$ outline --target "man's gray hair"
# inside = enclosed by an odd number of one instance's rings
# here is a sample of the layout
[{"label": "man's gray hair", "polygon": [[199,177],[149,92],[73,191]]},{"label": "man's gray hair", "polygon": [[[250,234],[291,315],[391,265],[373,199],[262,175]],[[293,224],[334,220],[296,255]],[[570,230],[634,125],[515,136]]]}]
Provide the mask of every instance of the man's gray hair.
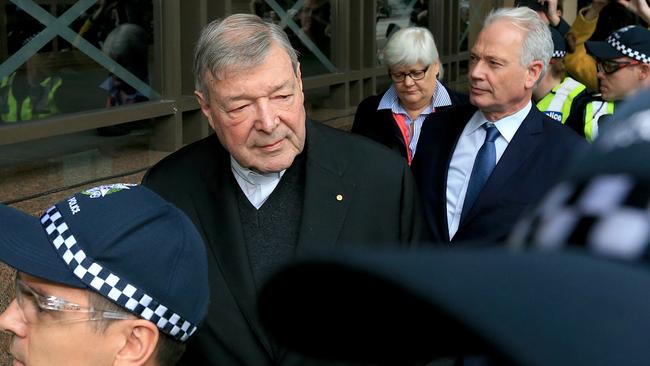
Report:
[{"label": "man's gray hair", "polygon": [[202,31],[196,46],[194,54],[194,73],[195,89],[203,94],[206,101],[209,96],[209,90],[206,80],[208,73],[216,80],[220,80],[224,72],[239,71],[258,66],[264,62],[273,45],[281,46],[290,58],[295,73],[298,68],[298,54],[293,48],[285,32],[277,25],[263,20],[258,16],[250,14],[234,14],[224,19],[212,21]]},{"label": "man's gray hair", "polygon": [[[408,27],[399,30],[393,34],[387,43],[383,51],[384,61],[389,69],[403,67],[409,67],[413,66],[419,62],[426,66],[439,62],[439,54],[432,34],[428,29],[420,27]],[[442,64],[439,77],[442,77]]]},{"label": "man's gray hair", "polygon": [[502,8],[491,11],[484,21],[484,27],[489,25],[498,21],[505,21],[514,25],[524,31],[524,39],[521,52],[520,64],[525,67],[535,60],[541,61],[543,67],[537,83],[543,79],[553,53],[553,43],[551,33],[547,26],[539,17],[535,11],[527,7],[520,7],[516,8]]}]

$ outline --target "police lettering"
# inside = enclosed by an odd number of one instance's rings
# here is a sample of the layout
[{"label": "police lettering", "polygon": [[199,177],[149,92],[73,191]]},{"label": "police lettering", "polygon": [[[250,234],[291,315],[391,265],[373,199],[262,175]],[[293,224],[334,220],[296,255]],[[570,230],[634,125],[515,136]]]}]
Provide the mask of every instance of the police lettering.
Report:
[{"label": "police lettering", "polygon": [[550,117],[559,122],[562,122],[562,113],[558,112],[550,111],[546,111],[545,114]]},{"label": "police lettering", "polygon": [[76,197],[71,197],[68,201],[69,207],[73,215],[81,211],[77,203]]}]

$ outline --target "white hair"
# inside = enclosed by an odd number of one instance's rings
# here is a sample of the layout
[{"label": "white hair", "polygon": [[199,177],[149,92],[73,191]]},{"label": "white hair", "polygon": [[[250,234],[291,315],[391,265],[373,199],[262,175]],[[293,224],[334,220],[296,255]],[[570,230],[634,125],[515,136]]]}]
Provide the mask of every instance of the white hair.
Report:
[{"label": "white hair", "polygon": [[298,69],[298,54],[293,48],[285,32],[278,25],[262,20],[259,16],[248,14],[234,14],[222,20],[215,20],[208,24],[202,31],[196,46],[194,56],[194,73],[195,89],[201,92],[206,99],[209,91],[205,78],[208,72],[218,81],[223,71],[241,70],[257,66],[264,62],[266,56],[275,44],[284,50],[290,59],[295,73]]},{"label": "white hair", "polygon": [[502,8],[491,11],[484,21],[484,27],[499,21],[506,21],[525,31],[520,60],[522,66],[527,67],[532,61],[541,61],[542,67],[538,82],[543,79],[554,50],[551,33],[548,27],[539,17],[535,11],[527,7],[519,7],[515,8]]},{"label": "white hair", "polygon": [[[439,54],[432,34],[428,29],[420,27],[408,27],[399,30],[392,35],[383,50],[384,60],[389,69],[401,67],[408,67],[413,66],[419,62],[425,66],[428,66],[434,63],[439,63]],[[442,66],[441,64],[439,77],[442,78]]]}]

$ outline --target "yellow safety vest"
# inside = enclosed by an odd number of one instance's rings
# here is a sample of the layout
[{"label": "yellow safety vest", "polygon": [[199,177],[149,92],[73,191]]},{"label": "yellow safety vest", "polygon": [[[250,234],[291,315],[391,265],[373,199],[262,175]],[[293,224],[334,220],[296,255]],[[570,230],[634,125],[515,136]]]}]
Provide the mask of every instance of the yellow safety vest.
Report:
[{"label": "yellow safety vest", "polygon": [[598,136],[599,128],[599,119],[604,115],[610,115],[614,114],[614,102],[598,101],[593,101],[586,105],[585,116],[584,131],[586,139],[591,142]]},{"label": "yellow safety vest", "polygon": [[537,103],[538,109],[546,114],[547,116],[564,124],[569,116],[574,98],[579,94],[586,89],[586,86],[569,77],[565,77],[563,81],[552,89],[550,93],[549,93]]},{"label": "yellow safety vest", "polygon": [[41,82],[40,86],[44,88],[44,97],[34,103],[29,96],[24,99],[20,106],[13,93],[12,88],[16,73],[2,79],[0,83],[0,89],[2,97],[0,101],[0,106],[4,106],[0,115],[0,119],[5,122],[13,122],[44,118],[60,113],[54,101],[55,95],[62,83],[61,77],[48,77]]}]

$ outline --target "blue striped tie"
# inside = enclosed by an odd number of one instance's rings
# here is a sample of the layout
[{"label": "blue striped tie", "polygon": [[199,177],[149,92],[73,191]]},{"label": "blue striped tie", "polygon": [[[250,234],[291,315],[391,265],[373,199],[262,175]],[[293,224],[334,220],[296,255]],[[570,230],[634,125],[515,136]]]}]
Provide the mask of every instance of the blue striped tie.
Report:
[{"label": "blue striped tie", "polygon": [[501,135],[493,123],[487,122],[481,126],[486,130],[485,141],[477,153],[471,174],[462,210],[460,222],[463,222],[467,214],[470,210],[479,194],[492,172],[496,164],[496,151],[494,141]]}]

